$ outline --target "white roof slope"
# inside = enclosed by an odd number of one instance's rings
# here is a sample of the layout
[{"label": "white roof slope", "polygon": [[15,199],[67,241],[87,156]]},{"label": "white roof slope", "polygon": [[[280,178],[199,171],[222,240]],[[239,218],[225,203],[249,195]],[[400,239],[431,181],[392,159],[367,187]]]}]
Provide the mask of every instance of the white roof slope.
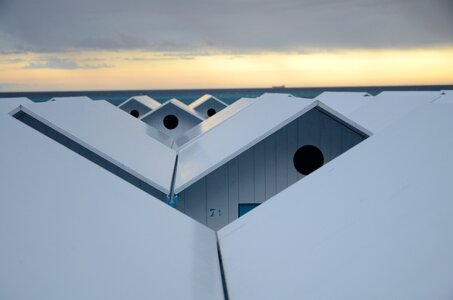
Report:
[{"label": "white roof slope", "polygon": [[33,103],[34,102],[25,97],[14,97],[12,98],[0,98],[0,114],[7,113],[8,113],[13,110],[19,106],[23,104]]},{"label": "white roof slope", "polygon": [[324,92],[315,98],[333,109],[339,113],[346,116],[370,101],[373,96],[368,93],[364,92]]},{"label": "white roof slope", "polygon": [[450,182],[453,177],[453,118],[453,105],[427,104],[391,126],[371,137],[269,200],[260,206],[218,232],[219,241],[230,299],[249,299],[336,299],[340,300],[361,299],[451,299],[453,293],[453,186]]},{"label": "white roof slope", "polygon": [[371,132],[376,133],[394,122],[400,119],[409,112],[424,104],[435,101],[440,96],[439,92],[429,92],[422,91],[410,92],[383,92],[373,98],[364,105],[347,115],[347,117],[366,128]]},{"label": "white roof slope", "polygon": [[225,106],[229,106],[227,104],[216,97],[212,95],[207,94],[202,96],[188,105],[190,108],[194,109],[201,105],[205,102],[211,99]]},{"label": "white roof slope", "polygon": [[204,120],[204,118],[197,112],[184,103],[177,99],[173,98],[169,100],[160,105],[159,107],[140,118],[144,119],[150,115],[154,114],[165,107],[169,105],[173,105],[177,107],[195,117],[200,120]]},{"label": "white roof slope", "polygon": [[212,116],[208,118],[185,133],[175,141],[174,147],[180,147],[184,145],[188,142],[205,133],[214,128],[235,114],[256,101],[256,98],[241,98],[230,105],[226,107]]},{"label": "white roof slope", "polygon": [[81,101],[86,101],[88,102],[95,101],[90,98],[86,96],[74,96],[72,97],[56,97],[52,98],[47,102],[64,102]]},{"label": "white roof slope", "polygon": [[119,107],[123,106],[123,105],[132,100],[135,100],[148,107],[153,110],[159,107],[161,104],[160,102],[146,95],[142,95],[138,96],[135,96],[131,97],[122,103],[117,107]]},{"label": "white roof slope", "polygon": [[13,118],[0,118],[0,139],[7,142],[0,147],[0,292],[2,300],[55,299],[186,299],[200,300],[223,299],[223,295],[215,233],[159,201]]},{"label": "white roof slope", "polygon": [[445,91],[441,91],[441,97],[436,100],[435,103],[449,103],[453,104],[453,90],[443,90]]},{"label": "white roof slope", "polygon": [[178,151],[178,165],[175,180],[174,192],[178,193],[210,172],[256,143],[279,129],[307,111],[316,106],[316,101],[310,99],[296,98],[287,94],[264,94],[255,101],[226,120],[202,135]]},{"label": "white roof slope", "polygon": [[156,131],[137,119],[124,113],[106,101],[68,101],[66,102],[51,102],[31,104],[23,107],[24,111],[61,133],[72,138],[80,144],[144,181],[159,190],[168,194],[170,190],[176,156],[176,152],[156,140]]}]

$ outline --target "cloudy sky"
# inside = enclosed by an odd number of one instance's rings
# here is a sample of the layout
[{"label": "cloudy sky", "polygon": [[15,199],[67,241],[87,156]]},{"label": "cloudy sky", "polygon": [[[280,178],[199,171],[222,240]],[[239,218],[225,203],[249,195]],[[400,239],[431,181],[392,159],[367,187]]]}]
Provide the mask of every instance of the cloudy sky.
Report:
[{"label": "cloudy sky", "polygon": [[200,0],[21,0],[0,0],[0,90],[150,89],[157,88],[190,88],[267,86],[285,84],[289,86],[317,86],[403,84],[442,84],[453,83],[453,0]]}]

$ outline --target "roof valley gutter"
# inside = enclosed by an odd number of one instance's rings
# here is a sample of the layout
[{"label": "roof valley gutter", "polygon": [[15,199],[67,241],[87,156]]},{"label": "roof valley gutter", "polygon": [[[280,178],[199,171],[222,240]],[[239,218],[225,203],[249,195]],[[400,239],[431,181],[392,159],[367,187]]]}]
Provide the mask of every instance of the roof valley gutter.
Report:
[{"label": "roof valley gutter", "polygon": [[167,204],[168,204],[174,208],[176,208],[178,205],[179,196],[174,193],[174,189],[175,183],[177,170],[178,160],[178,153],[176,153],[175,161],[174,165],[172,178],[171,181],[170,192],[168,196],[167,194]]},{"label": "roof valley gutter", "polygon": [[219,237],[217,232],[215,232],[216,236],[217,244],[218,258],[220,269],[221,275],[222,285],[224,296],[224,300],[229,300],[229,296],[228,291],[227,284],[225,276],[224,266],[223,263],[221,250],[219,242]]}]

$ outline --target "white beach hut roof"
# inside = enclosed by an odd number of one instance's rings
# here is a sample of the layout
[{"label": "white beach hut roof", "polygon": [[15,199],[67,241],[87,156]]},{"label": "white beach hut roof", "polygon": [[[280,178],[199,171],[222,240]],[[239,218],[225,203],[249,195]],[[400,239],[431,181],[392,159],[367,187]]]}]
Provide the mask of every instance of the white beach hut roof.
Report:
[{"label": "white beach hut roof", "polygon": [[208,118],[185,133],[180,137],[176,140],[173,147],[176,148],[181,147],[188,142],[205,133],[209,131],[225,121],[249,105],[255,102],[257,98],[241,98],[209,118]]},{"label": "white beach hut roof", "polygon": [[453,90],[444,90],[442,91],[441,92],[441,96],[434,102],[437,103],[449,103],[453,104]]},{"label": "white beach hut roof", "polygon": [[208,94],[202,96],[188,105],[190,108],[195,109],[204,103],[210,100],[213,100],[221,104],[226,107],[227,106],[228,106],[227,104],[216,97],[212,95]]},{"label": "white beach hut roof", "polygon": [[296,98],[287,94],[265,94],[252,103],[212,129],[208,131],[192,141],[186,146],[182,147],[178,152],[178,165],[175,180],[174,192],[178,193],[229,160],[279,129],[307,111],[316,106],[316,101],[310,99]]},{"label": "white beach hut roof", "polygon": [[144,119],[148,116],[155,113],[166,106],[171,105],[173,105],[177,107],[191,115],[196,118],[202,121],[204,118],[197,112],[184,103],[179,100],[175,98],[173,98],[169,100],[160,105],[159,107],[140,118]]},{"label": "white beach hut roof", "polygon": [[169,299],[218,300],[223,299],[223,294],[215,232],[203,226],[43,135],[12,117],[0,118],[0,139],[7,142],[0,147],[0,283],[1,299],[8,300],[33,299]]},{"label": "white beach hut roof", "polygon": [[220,249],[230,298],[238,300],[247,299],[345,299],[450,299],[453,291],[453,234],[453,186],[450,181],[453,176],[453,118],[453,105],[428,104],[417,109],[324,166],[218,232]]},{"label": "white beach hut roof", "polygon": [[6,113],[8,113],[16,108],[21,105],[33,103],[34,102],[25,97],[14,97],[10,98],[0,98],[0,115]]},{"label": "white beach hut roof", "polygon": [[21,111],[60,133],[141,180],[167,195],[170,191],[174,167],[176,159],[176,152],[161,142],[166,140],[163,134],[121,111],[106,101],[59,101],[29,104],[21,107]]},{"label": "white beach hut roof", "polygon": [[439,92],[422,91],[406,92],[399,91],[383,92],[374,97],[364,105],[348,114],[347,117],[366,128],[371,132],[376,133],[394,122],[398,120],[411,111],[423,105],[434,101],[441,96]]},{"label": "white beach hut roof", "polygon": [[365,92],[324,92],[315,98],[333,109],[343,115],[348,115],[354,111],[370,101],[374,97],[370,94]]},{"label": "white beach hut roof", "polygon": [[117,106],[120,107],[124,105],[132,100],[135,100],[140,103],[146,106],[152,110],[157,109],[161,104],[160,102],[146,95],[138,95],[140,96],[135,96],[131,97],[119,105]]},{"label": "white beach hut roof", "polygon": [[72,96],[70,97],[54,97],[48,100],[47,102],[67,102],[80,101],[84,101],[89,102],[93,101],[92,99],[86,96]]}]

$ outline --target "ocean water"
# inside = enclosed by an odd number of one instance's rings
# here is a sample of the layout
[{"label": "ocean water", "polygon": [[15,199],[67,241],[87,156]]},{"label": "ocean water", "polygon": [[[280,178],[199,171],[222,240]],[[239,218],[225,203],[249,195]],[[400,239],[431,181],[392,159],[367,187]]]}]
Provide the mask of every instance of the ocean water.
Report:
[{"label": "ocean water", "polygon": [[0,92],[0,98],[13,97],[27,97],[36,102],[41,102],[46,101],[54,97],[87,96],[94,100],[106,100],[112,104],[117,105],[129,98],[138,95],[147,95],[161,102],[164,102],[172,98],[176,98],[184,103],[188,104],[205,94],[210,94],[215,96],[225,102],[230,104],[239,99],[245,97],[257,97],[265,93],[288,93],[298,97],[309,98],[313,98],[325,91],[358,91],[367,92],[373,95],[376,95],[383,91],[428,91],[453,90],[453,85],[444,85],[440,86],[409,86],[355,87],[301,88],[266,88],[232,89],[204,89],[182,90],[138,90],[116,91],[82,91],[60,92]]}]

